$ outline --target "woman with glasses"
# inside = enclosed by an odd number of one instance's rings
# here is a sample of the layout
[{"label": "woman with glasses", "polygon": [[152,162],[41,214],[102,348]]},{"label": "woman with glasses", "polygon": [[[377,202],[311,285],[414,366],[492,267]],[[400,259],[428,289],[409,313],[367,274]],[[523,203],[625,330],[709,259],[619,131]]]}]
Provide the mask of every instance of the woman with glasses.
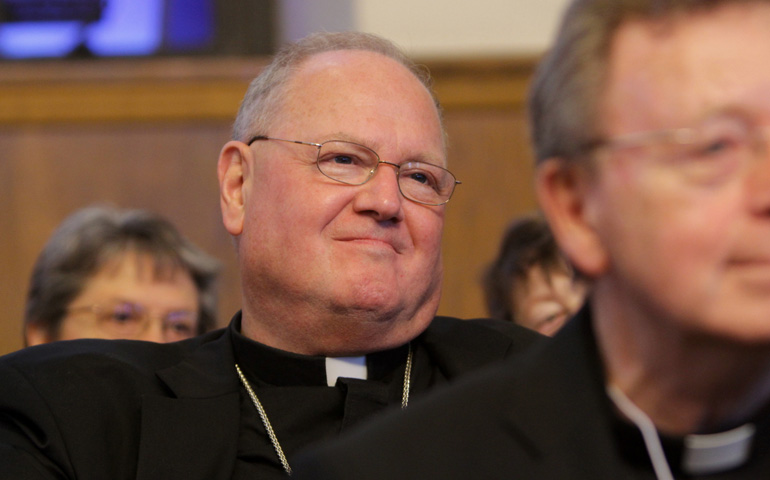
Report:
[{"label": "woman with glasses", "polygon": [[30,345],[80,338],[130,339],[167,342],[187,339],[215,327],[216,294],[214,288],[220,264],[182,236],[167,220],[151,212],[140,210],[120,210],[108,207],[94,206],[77,211],[61,224],[51,237],[38,258],[32,274],[25,313],[25,344]]}]

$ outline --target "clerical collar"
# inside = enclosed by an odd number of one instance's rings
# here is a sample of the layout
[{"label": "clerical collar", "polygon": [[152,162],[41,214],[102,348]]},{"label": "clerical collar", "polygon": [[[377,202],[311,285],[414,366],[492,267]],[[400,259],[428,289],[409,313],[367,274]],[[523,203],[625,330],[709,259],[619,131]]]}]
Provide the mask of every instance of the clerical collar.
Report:
[{"label": "clerical collar", "polygon": [[714,434],[702,435],[687,435],[684,439],[684,449],[682,461],[682,470],[693,475],[705,475],[735,468],[744,464],[749,458],[756,429],[753,424],[746,424],[728,431]]},{"label": "clerical collar", "polygon": [[360,356],[358,357],[326,357],[325,361],[327,384],[329,386],[334,386],[339,377],[348,378],[367,379],[366,356]]},{"label": "clerical collar", "polygon": [[651,463],[659,479],[669,479],[681,473],[688,475],[706,475],[720,473],[740,467],[750,459],[756,429],[753,424],[748,423],[728,431],[712,434],[692,434],[681,437],[673,437],[660,434],[654,427],[650,419],[617,388],[607,387],[610,398],[626,418],[616,417],[615,428],[621,450],[628,459],[635,463]]},{"label": "clerical collar", "polygon": [[[322,356],[312,356],[296,354],[273,348],[250,339],[240,333],[241,317],[237,314],[230,325],[235,358],[249,378],[260,383],[277,386],[317,386],[334,385],[337,376],[388,381],[395,375],[403,375],[403,367],[408,348],[407,344],[391,350],[370,354],[365,357],[356,357],[359,364],[343,371],[336,370],[341,362]],[[327,363],[336,364],[327,375]]]}]

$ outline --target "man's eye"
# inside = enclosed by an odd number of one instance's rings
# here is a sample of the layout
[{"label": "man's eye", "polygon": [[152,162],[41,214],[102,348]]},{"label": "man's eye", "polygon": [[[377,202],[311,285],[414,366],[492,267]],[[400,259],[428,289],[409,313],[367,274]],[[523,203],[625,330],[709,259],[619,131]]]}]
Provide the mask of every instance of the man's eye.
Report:
[{"label": "man's eye", "polygon": [[365,165],[365,161],[361,157],[354,154],[344,153],[329,153],[319,159],[319,163],[330,167],[343,166],[353,166],[360,167]]},{"label": "man's eye", "polygon": [[420,183],[424,184],[429,182],[428,176],[423,173],[422,173],[416,172],[418,173],[414,173],[410,174],[410,178]]},{"label": "man's eye", "polygon": [[348,155],[338,154],[333,157],[332,160],[335,164],[346,165],[350,165],[356,163],[354,159],[354,157]]},{"label": "man's eye", "polygon": [[417,184],[423,187],[431,188],[435,190],[439,190],[439,185],[437,180],[430,172],[423,170],[407,170],[403,172],[402,171],[402,175]]},{"label": "man's eye", "polygon": [[691,142],[686,142],[685,145],[689,144],[688,153],[692,156],[704,160],[728,157],[742,152],[750,147],[750,137],[749,128],[743,123],[734,119],[712,119],[694,130],[694,137]]},{"label": "man's eye", "polygon": [[737,139],[726,137],[705,141],[697,146],[696,152],[699,156],[708,157],[716,156],[721,154],[725,154],[740,148],[741,144]]}]

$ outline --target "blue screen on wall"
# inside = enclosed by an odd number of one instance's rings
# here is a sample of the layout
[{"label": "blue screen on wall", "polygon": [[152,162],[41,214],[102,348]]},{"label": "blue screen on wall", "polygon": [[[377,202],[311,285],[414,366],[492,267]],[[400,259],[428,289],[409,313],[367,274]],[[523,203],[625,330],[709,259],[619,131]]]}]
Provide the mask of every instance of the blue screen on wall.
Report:
[{"label": "blue screen on wall", "polygon": [[215,0],[0,0],[0,57],[8,59],[47,58],[80,56],[111,57],[194,53],[210,49],[216,39]]}]

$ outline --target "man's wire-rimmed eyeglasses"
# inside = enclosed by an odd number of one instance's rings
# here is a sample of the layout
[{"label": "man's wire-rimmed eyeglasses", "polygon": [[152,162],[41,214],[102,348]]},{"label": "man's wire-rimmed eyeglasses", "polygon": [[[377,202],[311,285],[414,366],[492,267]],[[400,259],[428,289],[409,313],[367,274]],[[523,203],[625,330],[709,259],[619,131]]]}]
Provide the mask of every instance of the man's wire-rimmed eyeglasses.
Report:
[{"label": "man's wire-rimmed eyeglasses", "polygon": [[247,142],[248,146],[257,141],[268,140],[285,142],[316,147],[317,151],[316,165],[320,172],[327,177],[338,182],[350,185],[361,185],[372,179],[380,164],[388,164],[396,169],[397,181],[401,194],[407,199],[420,204],[435,206],[442,205],[448,202],[452,195],[456,185],[461,183],[449,170],[429,163],[413,161],[398,164],[382,161],[377,153],[368,147],[351,142],[339,140],[331,140],[319,143],[291,140],[259,135],[253,137]]},{"label": "man's wire-rimmed eyeglasses", "polygon": [[582,149],[582,153],[595,153],[624,151],[635,153],[650,160],[654,164],[680,176],[689,183],[703,185],[721,185],[747,172],[749,164],[768,155],[768,138],[770,134],[770,126],[755,123],[736,113],[720,113],[705,118],[693,126],[689,127],[638,132],[591,141]]}]

